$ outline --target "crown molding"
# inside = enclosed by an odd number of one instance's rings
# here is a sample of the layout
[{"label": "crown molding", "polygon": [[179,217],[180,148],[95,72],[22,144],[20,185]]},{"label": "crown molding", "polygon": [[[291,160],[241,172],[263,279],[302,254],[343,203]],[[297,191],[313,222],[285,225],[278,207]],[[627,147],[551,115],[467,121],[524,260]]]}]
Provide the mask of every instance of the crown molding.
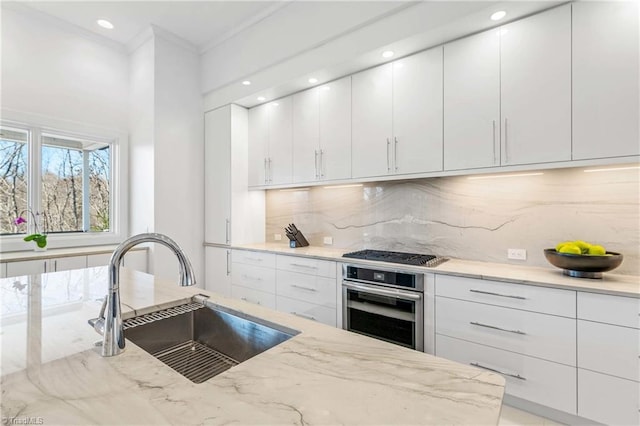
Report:
[{"label": "crown molding", "polygon": [[154,33],[152,27],[147,27],[127,43],[126,48],[127,51],[130,55],[148,41],[154,38]]},{"label": "crown molding", "polygon": [[153,24],[151,24],[151,29],[155,37],[161,38],[177,45],[196,54],[200,53],[199,52],[197,47],[190,42],[179,36],[163,28]]},{"label": "crown molding", "polygon": [[7,2],[1,1],[1,10],[9,10],[20,14],[27,17],[55,27],[60,30],[72,33],[83,38],[120,52],[126,54],[127,50],[125,45],[71,23],[28,6],[28,3],[15,1]]}]

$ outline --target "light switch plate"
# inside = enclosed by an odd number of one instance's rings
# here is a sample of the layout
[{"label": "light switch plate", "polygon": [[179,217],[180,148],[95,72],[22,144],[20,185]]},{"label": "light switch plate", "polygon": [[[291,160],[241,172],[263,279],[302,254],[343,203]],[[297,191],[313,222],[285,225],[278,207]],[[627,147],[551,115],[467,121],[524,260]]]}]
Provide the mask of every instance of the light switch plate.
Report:
[{"label": "light switch plate", "polygon": [[323,243],[326,245],[332,245],[333,243],[333,238],[330,236],[325,236],[323,239]]},{"label": "light switch plate", "polygon": [[275,233],[277,234],[274,234],[274,240],[276,241],[280,241],[282,240],[282,236],[283,235]]},{"label": "light switch plate", "polygon": [[526,249],[508,249],[507,255],[508,259],[517,260],[526,260]]}]

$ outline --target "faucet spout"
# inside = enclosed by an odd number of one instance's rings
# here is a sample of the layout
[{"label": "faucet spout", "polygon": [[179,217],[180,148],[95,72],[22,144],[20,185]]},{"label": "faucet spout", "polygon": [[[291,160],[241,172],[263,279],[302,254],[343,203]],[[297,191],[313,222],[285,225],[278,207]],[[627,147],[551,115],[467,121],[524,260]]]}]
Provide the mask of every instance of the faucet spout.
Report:
[{"label": "faucet spout", "polygon": [[129,238],[117,246],[110,259],[108,268],[109,272],[109,288],[98,318],[89,320],[89,324],[103,337],[101,355],[106,357],[120,354],[125,349],[125,341],[121,315],[121,307],[119,291],[119,272],[123,257],[130,249],[139,244],[149,242],[154,242],[162,244],[169,248],[177,256],[179,263],[180,286],[190,286],[196,283],[194,271],[189,260],[177,243],[165,235],[157,233],[143,233]]}]

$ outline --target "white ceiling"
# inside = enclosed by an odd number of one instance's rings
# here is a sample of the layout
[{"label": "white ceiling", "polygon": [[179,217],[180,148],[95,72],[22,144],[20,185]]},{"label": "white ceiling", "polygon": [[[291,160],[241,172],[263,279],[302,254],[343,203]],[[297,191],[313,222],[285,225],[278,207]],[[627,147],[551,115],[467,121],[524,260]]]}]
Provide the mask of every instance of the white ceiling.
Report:
[{"label": "white ceiling", "polygon": [[[21,6],[27,6],[122,44],[126,45],[151,25],[157,26],[174,34],[191,43],[200,50],[216,44],[247,27],[257,22],[286,5],[286,1],[220,1],[214,0],[202,1],[81,1],[20,1]],[[107,19],[116,27],[112,30],[105,29],[97,25],[96,19]]]}]

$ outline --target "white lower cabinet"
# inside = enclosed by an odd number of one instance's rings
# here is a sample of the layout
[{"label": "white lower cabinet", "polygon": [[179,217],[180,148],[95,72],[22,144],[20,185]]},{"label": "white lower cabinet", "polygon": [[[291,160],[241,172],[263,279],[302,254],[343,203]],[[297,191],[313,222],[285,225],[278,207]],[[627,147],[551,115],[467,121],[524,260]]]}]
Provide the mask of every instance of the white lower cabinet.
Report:
[{"label": "white lower cabinet", "polygon": [[276,291],[279,296],[283,296],[336,309],[336,280],[333,278],[328,278],[294,272],[278,270],[276,275],[277,289]]},{"label": "white lower cabinet", "polygon": [[7,264],[5,263],[0,263],[0,278],[4,278],[7,277]]},{"label": "white lower cabinet", "polygon": [[436,334],[436,355],[462,363],[476,366],[483,369],[501,373],[506,380],[506,393],[516,397],[532,401],[571,414],[576,414],[576,368],[548,361],[511,352]]},{"label": "white lower cabinet", "polygon": [[640,425],[640,383],[578,368],[578,416],[611,425]]},{"label": "white lower cabinet", "polygon": [[12,262],[8,262],[6,268],[6,276],[8,277],[55,272],[87,268],[87,256],[73,256],[22,261]]},{"label": "white lower cabinet", "polygon": [[276,302],[276,307],[278,311],[289,313],[303,318],[329,325],[335,327],[337,322],[336,317],[336,309],[286,297],[278,295]]},{"label": "white lower cabinet", "polygon": [[273,309],[276,309],[276,298],[275,294],[249,288],[233,284],[231,287],[231,297],[237,299],[263,306]]},{"label": "white lower cabinet", "polygon": [[275,294],[275,269],[267,267],[257,266],[246,264],[241,264],[234,261],[232,264],[232,284],[248,288],[273,294]]},{"label": "white lower cabinet", "polygon": [[227,248],[213,247],[205,247],[205,283],[204,288],[209,291],[212,291],[226,297],[231,297],[231,249]]}]

